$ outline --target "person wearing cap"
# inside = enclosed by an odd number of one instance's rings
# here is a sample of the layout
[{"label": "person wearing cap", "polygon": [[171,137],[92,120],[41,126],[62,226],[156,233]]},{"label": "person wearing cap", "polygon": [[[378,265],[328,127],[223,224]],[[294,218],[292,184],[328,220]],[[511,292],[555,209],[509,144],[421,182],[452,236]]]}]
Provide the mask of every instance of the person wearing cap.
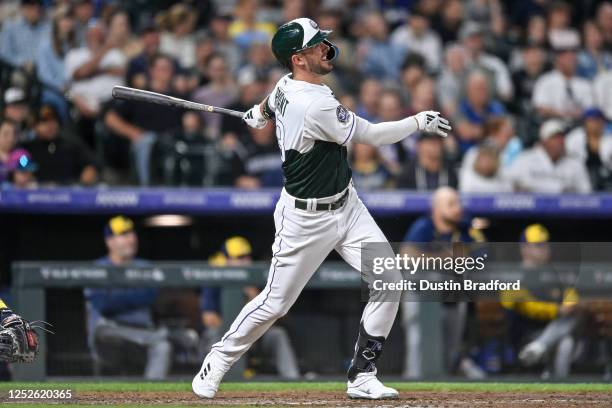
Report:
[{"label": "person wearing cap", "polygon": [[535,83],[532,97],[532,101],[538,115],[545,119],[550,118],[556,118],[564,120],[578,120],[582,114],[583,110],[593,105],[593,96],[590,82],[576,75],[577,60],[576,52],[580,45],[580,38],[576,32],[564,30],[550,37],[550,41],[555,54],[554,61],[554,69],[542,75]]},{"label": "person wearing cap", "polygon": [[512,183],[515,191],[522,192],[545,193],[588,193],[592,191],[591,183],[585,165],[577,158],[567,155],[565,151],[565,142],[566,124],[558,119],[550,119],[542,124],[539,131],[539,142],[533,147],[520,153],[508,170],[507,174],[509,179]]},{"label": "person wearing cap", "polygon": [[31,116],[30,108],[28,104],[28,99],[23,89],[15,87],[10,87],[4,93],[4,107],[2,117],[12,121],[16,124],[19,130],[23,130],[27,129],[30,122]]},{"label": "person wearing cap", "polygon": [[50,27],[43,15],[41,0],[21,0],[21,6],[20,15],[17,19],[10,21],[5,21],[0,32],[0,58],[8,62],[16,67],[23,67],[29,70],[33,68],[33,65],[36,59],[36,53],[39,45],[44,39],[50,35]]},{"label": "person wearing cap", "polygon": [[[285,327],[275,325],[262,336],[260,343],[265,353],[272,355],[279,376],[284,379],[299,379],[300,375],[296,355]],[[220,340],[222,335],[223,323],[221,304],[221,289],[216,287],[203,287],[200,296],[200,306],[202,321],[204,328],[202,343],[204,351],[208,352],[211,345]],[[210,257],[209,262],[210,266],[229,267],[242,267],[252,265],[252,250],[250,242],[246,238],[239,236],[232,236],[225,241],[221,250]],[[245,299],[249,301],[256,297],[260,292],[258,288],[251,286],[242,288]]]},{"label": "person wearing cap", "polygon": [[23,147],[30,152],[34,161],[39,165],[38,180],[43,184],[67,184],[78,183],[90,185],[97,181],[98,175],[95,158],[92,152],[79,140],[66,137],[55,110],[51,105],[43,105],[39,111],[34,130],[35,138],[31,141],[24,143]]},{"label": "person wearing cap", "polygon": [[38,187],[35,174],[38,168],[37,164],[33,162],[29,153],[23,149],[17,149],[11,153],[8,166],[9,172],[8,180],[13,188],[22,189],[30,189]]},{"label": "person wearing cap", "polygon": [[397,187],[400,188],[421,191],[431,191],[444,186],[457,187],[457,175],[452,166],[450,166],[445,162],[443,140],[439,135],[427,132],[420,132],[417,137],[416,156],[415,160],[406,160],[397,179]]},{"label": "person wearing cap", "polygon": [[[501,293],[501,305],[506,311],[510,343],[519,351],[518,355],[522,365],[531,366],[541,361],[546,355],[555,352],[552,375],[558,379],[568,377],[570,368],[575,341],[574,335],[580,321],[580,315],[578,305],[579,297],[575,289],[560,282],[556,285],[552,282],[547,290],[533,291],[523,287],[517,291],[506,291]],[[551,267],[553,249],[550,243],[550,234],[547,228],[541,224],[531,224],[524,229],[520,237],[521,268],[530,273],[541,273]]]},{"label": "person wearing cap", "polygon": [[[124,366],[128,362],[133,361],[128,354],[136,348],[145,358],[144,378],[158,380],[166,378],[171,366],[172,346],[168,338],[168,329],[155,327],[152,315],[152,308],[158,295],[157,288],[86,288],[84,292],[87,308],[88,343],[98,368],[104,365]],[[138,249],[138,239],[133,221],[125,216],[114,216],[104,226],[103,231],[105,243],[108,250],[107,255],[97,260],[95,265],[107,267],[147,267],[149,262],[136,256]]]},{"label": "person wearing cap", "polygon": [[606,128],[606,119],[600,109],[596,108],[589,108],[584,111],[582,117],[582,126],[576,128],[569,132],[566,138],[566,146],[567,154],[576,157],[586,165],[594,191],[601,191],[612,190],[612,134]]},{"label": "person wearing cap", "polygon": [[502,60],[495,56],[485,52],[483,39],[484,31],[482,26],[478,23],[471,21],[467,21],[462,26],[459,34],[461,41],[467,52],[468,67],[484,69],[487,72],[491,72],[493,76],[492,80],[494,84],[495,96],[503,101],[511,101],[514,92],[513,85],[508,69]]}]

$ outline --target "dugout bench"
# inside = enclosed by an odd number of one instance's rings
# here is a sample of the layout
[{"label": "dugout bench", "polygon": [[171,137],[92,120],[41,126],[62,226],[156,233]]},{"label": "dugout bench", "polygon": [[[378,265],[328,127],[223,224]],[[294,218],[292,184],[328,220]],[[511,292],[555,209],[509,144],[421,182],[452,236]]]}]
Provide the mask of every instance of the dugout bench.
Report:
[{"label": "dugout bench", "polygon": [[[14,307],[21,315],[30,320],[44,320],[45,312],[45,289],[56,288],[115,287],[151,286],[165,288],[198,288],[204,286],[217,286],[222,288],[222,308],[225,328],[226,330],[245,303],[241,288],[248,285],[265,286],[269,266],[269,262],[256,262],[250,267],[214,267],[201,263],[187,262],[155,263],[148,267],[133,267],[121,268],[101,266],[80,262],[15,262],[12,266],[13,279]],[[444,372],[439,351],[441,335],[437,332],[441,329],[434,323],[439,321],[440,305],[434,302],[427,302],[422,305],[420,317],[424,334],[429,339],[423,346],[423,355],[429,356],[427,364],[427,375],[435,376]],[[307,286],[307,289],[326,289],[349,288],[359,289],[361,284],[360,275],[346,264],[338,262],[330,262],[322,265]],[[38,330],[40,342],[40,355],[33,363],[14,365],[13,378],[18,381],[40,381],[46,379],[46,333]],[[241,379],[241,359],[228,374],[228,378]]]}]

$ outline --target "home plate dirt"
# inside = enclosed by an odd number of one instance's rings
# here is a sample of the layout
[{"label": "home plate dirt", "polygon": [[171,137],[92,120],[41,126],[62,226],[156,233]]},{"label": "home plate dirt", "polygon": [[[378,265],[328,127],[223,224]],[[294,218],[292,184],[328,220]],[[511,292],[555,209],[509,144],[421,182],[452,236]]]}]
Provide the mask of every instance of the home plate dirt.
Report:
[{"label": "home plate dirt", "polygon": [[212,406],[327,406],[342,407],[346,406],[383,407],[500,407],[556,407],[612,407],[612,393],[598,392],[473,392],[466,391],[438,392],[417,391],[400,393],[400,399],[394,400],[373,401],[348,399],[344,394],[338,392],[286,391],[265,392],[245,391],[221,391],[213,400],[201,400],[188,392],[175,392],[171,391],[161,392],[150,391],[136,392],[83,392],[77,393],[71,402],[75,404],[92,405],[151,405]]}]

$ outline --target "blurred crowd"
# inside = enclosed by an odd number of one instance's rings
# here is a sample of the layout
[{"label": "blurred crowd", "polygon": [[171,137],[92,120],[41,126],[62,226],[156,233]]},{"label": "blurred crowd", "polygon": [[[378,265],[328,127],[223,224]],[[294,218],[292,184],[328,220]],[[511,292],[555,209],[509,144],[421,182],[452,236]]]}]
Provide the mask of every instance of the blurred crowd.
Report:
[{"label": "blurred crowd", "polygon": [[449,185],[463,192],[584,192],[612,190],[612,2],[596,0],[577,2],[550,0],[313,0],[157,1],[75,0],[6,0],[0,6],[0,90],[2,94],[0,132],[0,183],[7,188],[33,188],[40,185],[135,185],[271,187],[282,186],[281,160],[272,123],[262,130],[250,129],[237,118],[112,99],[112,86],[125,85],[243,111],[261,101],[285,72],[270,52],[269,41],[279,24],[301,16],[313,17],[323,28],[335,30],[332,39],[342,50],[334,71],[325,79],[346,108],[373,122],[397,120],[423,110],[437,110],[450,119],[454,130],[448,138],[419,132],[392,146],[376,147],[353,144],[350,155],[354,181],[359,189],[401,188],[426,191]]}]

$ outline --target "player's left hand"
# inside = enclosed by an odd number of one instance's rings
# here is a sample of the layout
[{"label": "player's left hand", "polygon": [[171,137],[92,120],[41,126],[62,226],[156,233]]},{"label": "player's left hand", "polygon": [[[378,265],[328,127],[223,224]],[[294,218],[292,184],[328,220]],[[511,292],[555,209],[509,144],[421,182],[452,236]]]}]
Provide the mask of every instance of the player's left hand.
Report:
[{"label": "player's left hand", "polygon": [[452,129],[448,120],[440,116],[440,113],[435,111],[423,111],[413,116],[417,122],[418,130],[429,132],[436,133],[444,137],[448,136],[447,132]]},{"label": "player's left hand", "polygon": [[243,120],[247,123],[247,125],[253,128],[260,129],[266,126],[267,120],[263,116],[261,112],[259,104],[255,104],[252,108],[247,111],[243,116]]},{"label": "player's left hand", "polygon": [[38,352],[38,336],[28,322],[16,314],[12,313],[3,319],[0,323],[0,361],[13,362],[32,362]]}]

